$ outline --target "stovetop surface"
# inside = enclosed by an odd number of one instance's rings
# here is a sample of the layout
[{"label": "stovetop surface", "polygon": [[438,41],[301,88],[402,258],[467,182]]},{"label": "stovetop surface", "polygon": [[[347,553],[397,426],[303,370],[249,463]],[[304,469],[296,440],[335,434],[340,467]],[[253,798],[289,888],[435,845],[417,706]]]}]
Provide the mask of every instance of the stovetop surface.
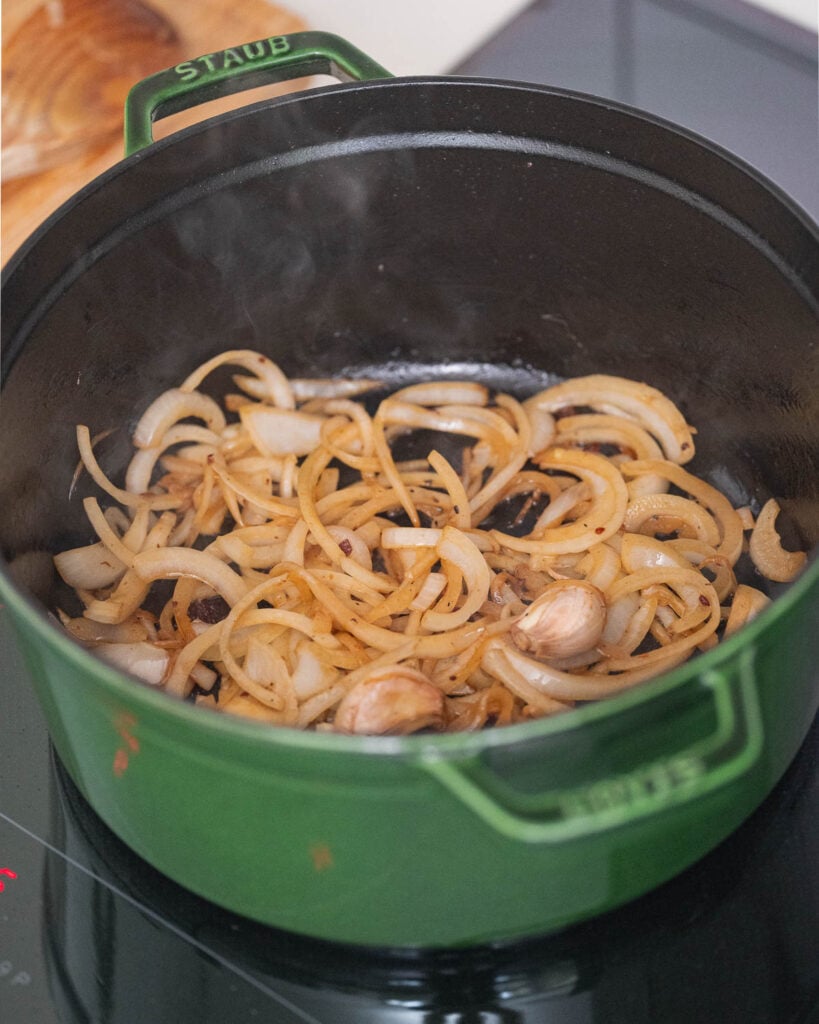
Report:
[{"label": "stovetop surface", "polygon": [[4,801],[0,816],[0,866],[13,871],[0,895],[0,1019],[11,1024],[78,1024],[89,1021],[116,1024],[246,1024],[268,1021],[284,1024],[533,1024],[691,1024],[812,1024],[819,1010],[819,718],[781,783],[743,826],[708,856],[666,885],[620,909],[552,936],[491,948],[413,953],[365,950],[312,940],[258,925],[192,895],[145,864],[108,830],[84,801],[50,750],[39,712],[27,687],[14,687],[16,706],[4,727],[0,758]]},{"label": "stovetop surface", "polygon": [[[668,884],[621,909],[554,935],[502,947],[418,954],[358,950],[302,938],[257,925],[193,896],[146,865],[121,843],[86,805],[50,749],[43,721],[0,613],[0,1020],[9,1024],[126,1024],[280,1022],[419,1024],[564,1024],[811,1024],[819,1019],[819,718],[785,777],[752,817],[710,855]],[[761,170],[816,217],[819,213],[816,130],[816,37],[734,0],[665,3],[658,0],[557,0],[535,3],[456,72],[543,83],[610,97],[651,111],[716,140]]]},{"label": "stovetop surface", "polygon": [[819,132],[817,128],[817,35],[739,0],[542,0],[530,6],[504,31],[456,69],[458,73],[533,82],[589,93],[643,109],[702,135],[740,157],[780,187],[813,217],[819,221]]}]

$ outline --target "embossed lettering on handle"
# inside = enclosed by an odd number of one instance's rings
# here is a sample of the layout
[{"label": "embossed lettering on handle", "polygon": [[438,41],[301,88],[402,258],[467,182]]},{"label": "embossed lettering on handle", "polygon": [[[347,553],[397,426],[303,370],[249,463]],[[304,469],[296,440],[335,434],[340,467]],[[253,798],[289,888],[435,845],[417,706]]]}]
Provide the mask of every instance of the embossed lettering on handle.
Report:
[{"label": "embossed lettering on handle", "polygon": [[746,775],[758,761],[764,745],[763,721],[759,706],[754,668],[756,652],[748,645],[731,665],[702,673],[701,700],[713,702],[716,728],[683,750],[636,766],[631,770],[567,789],[545,790],[535,797],[536,806],[527,812],[509,805],[499,793],[498,781],[480,760],[464,763],[441,756],[427,756],[420,765],[493,829],[511,839],[532,843],[557,843],[608,830],[683,804],[688,804]]},{"label": "embossed lettering on handle", "polygon": [[214,53],[206,54],[189,61],[176,65],[173,70],[180,80],[190,82],[218,71],[228,71],[255,63],[269,56],[274,56],[290,52],[291,48],[290,40],[285,35],[258,40],[237,47],[233,47]]},{"label": "embossed lettering on handle", "polygon": [[317,32],[303,32],[264,38],[195,57],[142,80],[131,89],[125,104],[125,154],[129,155],[152,144],[152,121],[223,96],[269,84],[317,74],[329,74],[345,82],[389,78],[390,73],[366,55],[338,36]]}]

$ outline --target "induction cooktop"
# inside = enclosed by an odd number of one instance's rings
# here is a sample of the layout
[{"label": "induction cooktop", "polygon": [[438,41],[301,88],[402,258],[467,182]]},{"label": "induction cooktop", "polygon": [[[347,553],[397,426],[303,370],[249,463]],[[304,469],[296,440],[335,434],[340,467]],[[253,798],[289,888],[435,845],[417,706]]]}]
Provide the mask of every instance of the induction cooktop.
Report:
[{"label": "induction cooktop", "polygon": [[[819,1020],[819,718],[784,778],[747,822],[707,857],[664,886],[621,909],[550,936],[510,944],[444,952],[365,950],[312,940],[257,925],[190,894],[146,865],[112,834],[83,800],[54,754],[7,624],[0,611],[0,1017],[3,1024],[212,1024],[319,1022],[323,1024],[565,1024],[811,1024]],[[705,135],[758,168],[814,216],[818,216],[816,109],[816,36],[736,0],[541,0],[525,10],[454,73],[545,83],[609,97],[651,111]]]}]

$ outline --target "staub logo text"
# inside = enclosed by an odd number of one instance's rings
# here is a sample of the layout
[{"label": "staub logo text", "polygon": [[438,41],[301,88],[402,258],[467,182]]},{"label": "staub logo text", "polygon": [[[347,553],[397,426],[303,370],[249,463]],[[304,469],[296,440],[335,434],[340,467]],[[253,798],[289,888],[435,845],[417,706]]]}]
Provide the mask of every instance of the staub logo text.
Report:
[{"label": "staub logo text", "polygon": [[193,60],[181,63],[173,69],[183,81],[191,81],[206,74],[252,64],[266,57],[287,53],[291,47],[287,38],[279,36],[259,40],[221,51],[201,56]]}]

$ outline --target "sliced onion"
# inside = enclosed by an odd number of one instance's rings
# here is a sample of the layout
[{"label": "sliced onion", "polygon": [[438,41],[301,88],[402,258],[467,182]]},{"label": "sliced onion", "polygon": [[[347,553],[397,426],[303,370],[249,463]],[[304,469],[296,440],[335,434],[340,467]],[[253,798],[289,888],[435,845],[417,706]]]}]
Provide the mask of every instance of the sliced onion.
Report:
[{"label": "sliced onion", "polygon": [[453,527],[448,526],[443,529],[437,550],[442,560],[457,566],[463,577],[467,595],[458,609],[450,612],[439,612],[433,609],[426,611],[420,621],[425,628],[435,632],[442,632],[456,628],[464,623],[479,610],[487,599],[492,576],[482,555],[467,536]]},{"label": "sliced onion", "polygon": [[668,544],[653,537],[641,534],[627,533],[622,537],[621,544],[620,557],[623,567],[630,573],[642,569],[656,568],[661,567],[690,568],[691,563],[680,553]]},{"label": "sliced onion", "polygon": [[635,459],[663,458],[662,449],[646,429],[638,423],[620,416],[593,413],[561,417],[556,423],[556,442],[558,446],[598,444],[608,444],[632,451]]},{"label": "sliced onion", "polygon": [[694,456],[694,445],[691,431],[678,409],[663,393],[649,385],[614,376],[597,374],[565,381],[541,392],[528,400],[527,405],[553,412],[568,406],[584,406],[615,415],[625,416],[638,422],[659,441],[668,459],[682,465]]},{"label": "sliced onion", "polygon": [[619,647],[631,621],[638,611],[640,606],[640,598],[638,593],[626,593],[614,600],[608,599],[607,604],[607,616],[601,639],[601,648]]},{"label": "sliced onion", "polygon": [[294,669],[292,675],[292,684],[297,698],[302,701],[327,689],[334,684],[338,677],[338,672],[333,669],[314,652],[313,645],[302,643],[299,647]]},{"label": "sliced onion", "polygon": [[[663,568],[654,569],[641,569],[618,581],[610,588],[607,597],[612,604],[625,595],[659,586],[666,586],[679,595],[691,609],[701,616],[707,614],[707,621],[693,629],[687,634],[658,649],[637,654],[629,658],[608,657],[604,669],[611,672],[627,672],[636,667],[663,664],[670,658],[678,656],[688,656],[695,647],[715,631],[720,621],[720,604],[713,586],[701,574],[692,569]],[[698,601],[701,596],[707,603],[707,608]]]},{"label": "sliced onion", "polygon": [[407,527],[390,527],[382,530],[380,546],[386,549],[415,548],[435,548],[439,543],[442,536],[442,530],[435,528]]},{"label": "sliced onion", "polygon": [[733,566],[742,552],[743,534],[743,521],[722,493],[699,478],[668,461],[662,460],[641,460],[624,463],[621,469],[626,476],[659,475],[689,494],[704,508],[708,511],[719,525],[719,541],[715,544],[718,554],[725,555]]},{"label": "sliced onion", "polygon": [[222,596],[231,605],[235,605],[247,592],[247,586],[243,579],[218,558],[206,552],[182,547],[169,547],[144,550],[134,557],[133,567],[138,576],[147,583],[163,578],[168,579],[183,577],[190,577],[202,581]]},{"label": "sliced onion", "polygon": [[126,567],[120,560],[116,558],[102,542],[63,551],[54,557],[54,564],[60,576],[69,586],[86,590],[98,590],[112,585],[124,574]]},{"label": "sliced onion", "polygon": [[338,544],[340,549],[345,552],[347,556],[360,566],[367,571],[372,571],[372,557],[369,549],[357,532],[346,527],[336,525],[332,525],[327,528],[329,534]]},{"label": "sliced onion", "polygon": [[131,620],[125,623],[117,624],[99,623],[84,617],[71,619],[67,617],[63,623],[66,629],[73,637],[81,642],[91,644],[131,644],[149,639],[149,632],[142,622]]},{"label": "sliced onion", "polygon": [[446,575],[436,572],[429,572],[426,577],[420,589],[415,597],[409,604],[410,609],[418,611],[425,611],[431,607],[444,590],[446,583]]},{"label": "sliced onion", "polygon": [[135,553],[128,546],[116,533],[109,524],[95,497],[88,497],[83,500],[83,506],[89,521],[102,542],[114,558],[126,567],[130,567]]},{"label": "sliced onion", "polygon": [[106,599],[92,599],[85,608],[84,616],[96,622],[111,624],[123,623],[136,613],[149,594],[149,585],[132,568],[122,576],[113,592]]},{"label": "sliced onion", "polygon": [[617,552],[607,541],[592,546],[577,567],[586,581],[594,585],[604,593],[609,587],[622,573],[622,566]]},{"label": "sliced onion", "polygon": [[338,704],[346,692],[343,685],[335,685],[323,691],[308,698],[300,704],[294,724],[299,728],[306,728],[316,720]]},{"label": "sliced onion", "polygon": [[[382,381],[364,378],[334,378],[328,379],[290,378],[289,382],[295,401],[302,402],[317,398],[351,398],[382,386]],[[234,375],[232,380],[241,390],[252,397],[262,400],[269,397],[270,391],[265,382],[259,378]]]},{"label": "sliced onion", "polygon": [[489,398],[489,391],[484,385],[468,381],[433,381],[408,386],[393,393],[391,399],[421,406],[465,405],[485,406]]},{"label": "sliced onion", "polygon": [[223,553],[228,560],[243,568],[261,569],[269,568],[283,559],[285,548],[285,542],[281,541],[275,544],[261,545],[251,545],[244,542],[241,538],[234,535],[235,533],[220,535],[209,548],[214,551]]},{"label": "sliced onion", "polygon": [[592,495],[592,489],[586,481],[580,481],[564,489],[559,496],[549,502],[547,506],[538,518],[531,531],[533,535],[539,535],[544,529],[553,529],[561,525],[575,507],[588,500]]},{"label": "sliced onion", "polygon": [[245,405],[240,410],[241,421],[245,425],[259,450],[270,456],[305,455],[313,451],[318,445],[321,439],[321,430],[326,418],[298,411],[261,405]]},{"label": "sliced onion", "polygon": [[735,591],[726,623],[724,633],[726,637],[731,635],[748,623],[770,604],[770,599],[763,593],[757,589],[744,584],[739,584]]},{"label": "sliced onion", "polygon": [[749,541],[749,552],[754,565],[761,574],[771,580],[778,582],[791,582],[806,564],[807,556],[805,552],[786,551],[782,546],[780,537],[776,529],[776,520],[781,509],[776,499],[771,498],[765,503],[758,516]]},{"label": "sliced onion", "polygon": [[[548,701],[598,700],[611,696],[656,674],[658,668],[654,666],[637,668],[609,677],[603,677],[590,673],[566,673],[524,654],[504,641],[490,641],[481,663],[489,674],[505,683],[515,692],[534,703],[540,703],[544,709],[560,710]],[[672,658],[667,658],[665,668],[671,664]]]},{"label": "sliced onion", "polygon": [[547,410],[529,400],[522,405],[529,419],[530,429],[530,440],[526,454],[530,459],[554,444],[556,427],[555,419]]},{"label": "sliced onion", "polygon": [[205,628],[179,652],[171,668],[165,687],[166,692],[176,696],[184,697],[189,694],[193,687],[192,673],[202,657],[209,652],[218,642],[224,627],[224,620]]},{"label": "sliced onion", "polygon": [[126,507],[147,508],[158,510],[163,509],[177,508],[183,503],[183,499],[177,495],[155,494],[133,494],[114,485],[102,470],[94,454],[89,429],[84,425],[78,425],[76,431],[78,446],[82,463],[93,480],[105,492]]},{"label": "sliced onion", "polygon": [[453,510],[449,513],[451,525],[462,530],[468,530],[472,524],[472,518],[470,510],[470,501],[462,481],[449,462],[438,451],[431,451],[427,457],[430,464],[437,473],[450,496]]},{"label": "sliced onion", "polygon": [[425,429],[459,434],[513,447],[517,445],[517,437],[507,421],[496,412],[466,405],[448,405],[432,409],[391,398],[382,402],[376,415],[375,422],[410,429]]},{"label": "sliced onion", "polygon": [[141,493],[148,490],[155,465],[161,456],[168,448],[183,443],[203,445],[213,452],[220,442],[220,436],[216,432],[198,424],[182,423],[168,428],[164,433],[160,443],[152,447],[137,449],[126,471],[125,484],[127,490],[133,493]]},{"label": "sliced onion", "polygon": [[167,651],[145,641],[131,643],[106,643],[95,647],[95,653],[102,659],[113,666],[133,674],[151,685],[161,685],[169,664],[169,655]]},{"label": "sliced onion", "polygon": [[715,547],[720,543],[719,527],[709,512],[692,499],[670,494],[650,494],[641,496],[630,501],[624,515],[623,524],[627,531],[651,533],[653,521],[658,532],[667,532],[666,523],[678,521],[690,530],[699,539]]},{"label": "sliced onion", "polygon": [[314,398],[348,398],[355,397],[382,386],[383,382],[377,379],[359,378],[342,378],[320,379],[290,378],[290,384],[294,395],[297,401],[304,401]]},{"label": "sliced onion", "polygon": [[622,525],[628,500],[625,484],[619,471],[606,459],[598,455],[578,450],[551,448],[538,459],[542,468],[571,473],[587,483],[592,493],[592,507],[579,521],[544,530],[540,537],[517,538],[499,531],[492,531],[492,535],[508,548],[533,554],[554,555],[584,551],[596,543],[604,541],[615,534]]},{"label": "sliced onion", "polygon": [[188,417],[193,417],[203,420],[209,429],[217,434],[224,429],[226,421],[220,406],[211,398],[199,392],[186,392],[181,389],[168,389],[153,401],[141,416],[133,433],[133,442],[137,448],[150,448],[161,443],[163,437],[171,426]]},{"label": "sliced onion", "polygon": [[675,538],[665,542],[671,549],[685,557],[688,562],[697,567],[702,573],[709,572],[713,575],[712,584],[721,602],[725,602],[735,590],[737,585],[737,580],[729,559],[723,555],[719,555],[708,545],[694,539],[684,538]]},{"label": "sliced onion", "polygon": [[508,411],[513,418],[516,430],[512,432],[510,453],[504,457],[503,462],[476,493],[471,496],[470,503],[473,521],[479,522],[488,514],[489,510],[502,495],[524,466],[527,460],[531,445],[531,429],[525,410],[521,404],[509,396],[497,395],[497,403],[500,408]]},{"label": "sliced onion", "polygon": [[215,369],[226,364],[238,366],[251,372],[257,377],[264,387],[264,398],[278,407],[288,409],[294,408],[295,402],[290,382],[274,362],[260,353],[249,350],[231,350],[219,354],[197,368],[180,386],[181,391],[191,392],[198,388],[202,381]]},{"label": "sliced onion", "polygon": [[[349,459],[350,454],[360,450],[363,460],[371,459],[374,450],[373,427],[372,420],[365,408],[358,403],[343,399],[332,399],[320,403],[320,410],[325,413],[333,414],[334,417],[342,416],[351,420],[351,427],[352,441],[345,440],[343,436],[336,442],[340,445],[346,445],[345,457]],[[322,434],[322,443],[330,446],[332,442],[327,436],[328,431],[326,427]],[[361,466],[363,471],[363,463],[350,463]]]},{"label": "sliced onion", "polygon": [[659,610],[659,598],[655,593],[650,596],[640,598],[636,609],[626,625],[615,649],[605,649],[601,646],[601,651],[610,657],[622,657],[630,655],[639,647],[651,629],[655,617]]}]

